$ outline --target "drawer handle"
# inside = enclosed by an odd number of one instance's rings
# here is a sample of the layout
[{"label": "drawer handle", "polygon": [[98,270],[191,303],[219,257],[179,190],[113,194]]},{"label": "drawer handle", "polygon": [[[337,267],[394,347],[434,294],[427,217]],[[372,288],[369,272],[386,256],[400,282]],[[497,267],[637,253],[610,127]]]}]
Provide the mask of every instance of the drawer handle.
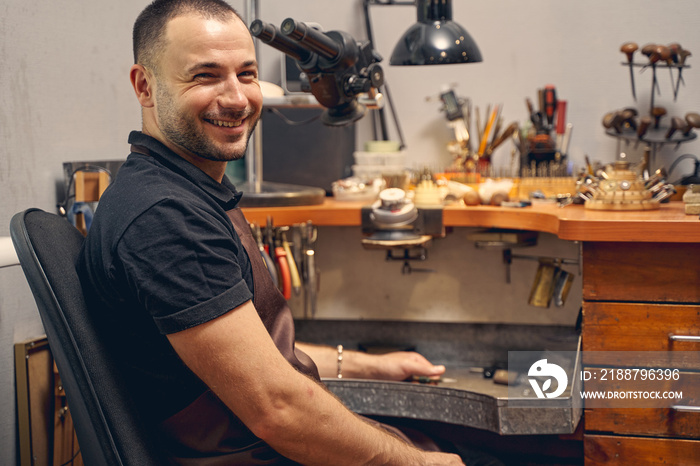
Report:
[{"label": "drawer handle", "polygon": [[700,406],[677,405],[676,405],[671,406],[672,410],[680,412],[700,412]]},{"label": "drawer handle", "polygon": [[700,336],[680,335],[669,334],[669,340],[673,341],[694,342],[700,342]]}]

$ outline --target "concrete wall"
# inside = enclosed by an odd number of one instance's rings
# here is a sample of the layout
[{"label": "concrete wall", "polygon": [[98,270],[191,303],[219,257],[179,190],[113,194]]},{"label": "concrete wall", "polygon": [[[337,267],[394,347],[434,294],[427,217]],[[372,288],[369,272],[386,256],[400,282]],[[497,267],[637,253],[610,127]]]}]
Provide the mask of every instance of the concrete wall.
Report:
[{"label": "concrete wall", "polygon": [[[536,89],[553,82],[561,98],[569,100],[569,121],[575,125],[570,154],[579,165],[587,153],[593,160],[611,161],[616,153],[616,141],[604,135],[600,122],[607,110],[633,105],[629,89],[629,73],[617,48],[625,41],[669,43],[676,40],[692,51],[698,50],[699,4],[693,0],[662,2],[647,0],[561,2],[538,0],[526,4],[513,0],[487,2],[453,1],[455,18],[468,29],[481,48],[484,64],[427,68],[385,68],[407,140],[410,165],[438,168],[450,161],[444,145],[451,138],[436,101],[426,102],[426,97],[436,96],[443,86],[455,84],[457,92],[481,107],[502,102],[505,121],[526,119],[524,97],[536,98]],[[47,0],[3,0],[0,4],[0,208],[0,236],[7,236],[10,216],[31,206],[53,211],[61,198],[63,161],[120,159],[127,155],[127,132],[140,126],[139,109],[127,79],[131,58],[130,32],[134,18],[146,4],[144,0],[51,2]],[[514,284],[504,285],[505,274],[498,253],[474,250],[464,239],[467,232],[462,229],[434,244],[425,267],[435,269],[437,273],[401,276],[399,263],[384,263],[382,253],[360,250],[358,230],[327,228],[320,232],[319,259],[323,275],[319,317],[429,320],[476,322],[559,323],[574,324],[580,290],[563,309],[539,310],[525,307],[535,265],[528,262],[514,263]],[[0,464],[16,463],[16,441],[13,344],[44,333],[30,293],[18,266],[0,270]],[[365,38],[360,0],[263,0],[259,17],[278,25],[285,17],[318,22],[327,30],[342,29],[359,38]],[[414,19],[414,9],[407,7],[373,7],[372,13],[377,49],[388,61],[394,42]],[[700,109],[700,79],[694,67],[684,72],[685,82],[677,102],[673,101],[667,74],[659,74],[662,94],[657,101],[676,115]],[[537,254],[576,255],[577,247],[543,234]],[[279,77],[277,52],[265,46],[261,50],[262,78],[274,82]],[[698,153],[699,142],[692,142],[676,151],[668,147],[659,154],[656,166],[668,166],[680,153]],[[639,108],[648,108],[650,75],[637,73]],[[359,122],[358,144],[369,138],[368,121]],[[510,146],[493,156],[497,165],[509,157]],[[679,177],[693,167],[685,161],[673,173]],[[640,149],[629,151],[632,158],[639,157]],[[242,9],[243,0],[231,2]]]}]

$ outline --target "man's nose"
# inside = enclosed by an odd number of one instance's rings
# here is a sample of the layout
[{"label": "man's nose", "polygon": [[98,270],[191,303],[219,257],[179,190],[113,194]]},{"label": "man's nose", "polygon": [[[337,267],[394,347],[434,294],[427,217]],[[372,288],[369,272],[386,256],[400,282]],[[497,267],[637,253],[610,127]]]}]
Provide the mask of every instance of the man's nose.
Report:
[{"label": "man's nose", "polygon": [[235,76],[225,81],[222,91],[218,99],[220,105],[225,108],[242,109],[247,107],[248,99],[244,91],[242,83]]}]

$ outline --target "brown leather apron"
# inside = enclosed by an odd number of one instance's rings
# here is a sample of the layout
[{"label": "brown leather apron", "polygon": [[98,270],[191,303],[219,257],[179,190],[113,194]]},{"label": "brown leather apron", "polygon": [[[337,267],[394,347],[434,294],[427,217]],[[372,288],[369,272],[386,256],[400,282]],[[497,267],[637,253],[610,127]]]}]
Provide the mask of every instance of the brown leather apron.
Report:
[{"label": "brown leather apron", "polygon": [[[257,465],[289,465],[298,464],[281,456],[268,445],[253,435],[249,430],[211,391],[207,391],[186,408],[162,423],[163,430],[175,441],[167,447],[174,464],[190,466]],[[320,381],[316,365],[306,354],[294,347],[295,335],[291,311],[267,270],[249,226],[240,209],[236,208],[227,213],[250,259],[255,289],[253,302],[265,326],[282,355],[299,371]],[[369,423],[382,428],[405,441],[426,450],[439,450],[436,444],[420,432],[392,427],[366,418]]]},{"label": "brown leather apron", "polygon": [[[166,446],[175,464],[193,466],[297,464],[280,455],[254,435],[209,389],[186,408],[165,421],[161,425],[170,440]],[[294,345],[295,335],[292,315],[286,301],[272,280],[263,261],[251,230],[240,209],[236,208],[227,213],[250,259],[253,274],[254,290],[253,303],[263,323],[277,347],[288,362],[299,371],[319,381],[317,368],[311,359]]]}]

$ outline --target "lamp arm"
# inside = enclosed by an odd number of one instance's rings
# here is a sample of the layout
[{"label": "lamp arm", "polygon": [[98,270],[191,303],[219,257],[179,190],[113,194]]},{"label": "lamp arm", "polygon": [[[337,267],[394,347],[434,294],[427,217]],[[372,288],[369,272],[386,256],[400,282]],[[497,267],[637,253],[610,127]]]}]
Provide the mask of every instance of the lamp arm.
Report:
[{"label": "lamp arm", "polygon": [[[393,5],[399,5],[412,6],[416,4],[414,1],[374,0],[363,0],[363,10],[367,37],[371,48],[374,50],[374,44],[371,20],[369,9],[370,5],[380,5],[384,6]],[[406,147],[405,141],[401,127],[390,92],[386,78],[385,77],[383,86],[379,90],[386,98],[397,133],[401,150]],[[378,117],[383,140],[389,140],[388,131],[386,123],[386,116],[384,112],[384,108],[377,108]],[[376,121],[373,128],[376,139]],[[375,120],[375,114],[372,113],[373,123]]]}]

